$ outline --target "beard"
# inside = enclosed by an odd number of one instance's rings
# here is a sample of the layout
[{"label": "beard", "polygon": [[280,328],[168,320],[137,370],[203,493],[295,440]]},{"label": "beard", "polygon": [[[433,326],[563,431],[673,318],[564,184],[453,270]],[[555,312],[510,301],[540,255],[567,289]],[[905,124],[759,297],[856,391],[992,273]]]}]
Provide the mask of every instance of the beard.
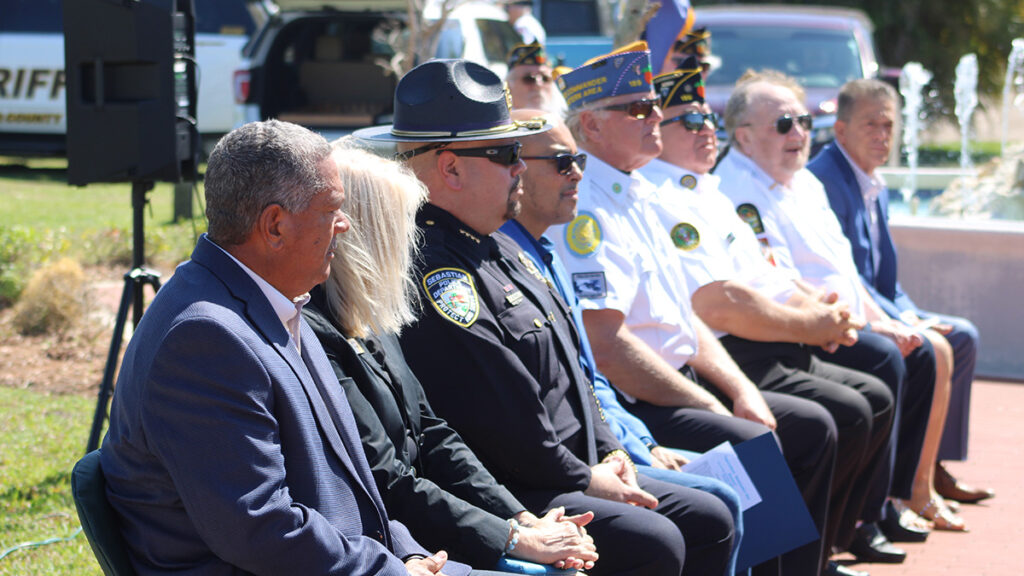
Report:
[{"label": "beard", "polygon": [[521,203],[519,199],[519,195],[515,194],[520,187],[521,180],[520,176],[516,176],[509,190],[506,206],[506,210],[504,216],[506,220],[511,220],[517,218],[521,211]]}]

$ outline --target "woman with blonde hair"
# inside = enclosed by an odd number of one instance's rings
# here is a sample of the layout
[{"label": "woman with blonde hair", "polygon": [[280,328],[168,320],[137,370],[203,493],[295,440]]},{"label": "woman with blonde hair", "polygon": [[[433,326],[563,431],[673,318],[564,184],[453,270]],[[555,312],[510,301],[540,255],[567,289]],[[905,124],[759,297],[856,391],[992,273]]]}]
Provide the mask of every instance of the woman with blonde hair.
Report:
[{"label": "woman with blonde hair", "polygon": [[366,455],[388,512],[410,528],[415,538],[430,549],[446,549],[452,558],[477,567],[493,568],[505,557],[568,568],[589,569],[597,558],[596,548],[583,527],[593,517],[592,513],[568,517],[557,507],[540,519],[529,511],[485,469],[458,434],[433,412],[416,377],[406,363],[396,337],[403,326],[415,320],[415,287],[409,271],[419,245],[415,214],[426,199],[426,189],[407,168],[341,140],[334,153],[346,195],[343,208],[352,222],[349,233],[339,236],[329,279],[314,290],[303,313],[324,347],[352,407]]}]

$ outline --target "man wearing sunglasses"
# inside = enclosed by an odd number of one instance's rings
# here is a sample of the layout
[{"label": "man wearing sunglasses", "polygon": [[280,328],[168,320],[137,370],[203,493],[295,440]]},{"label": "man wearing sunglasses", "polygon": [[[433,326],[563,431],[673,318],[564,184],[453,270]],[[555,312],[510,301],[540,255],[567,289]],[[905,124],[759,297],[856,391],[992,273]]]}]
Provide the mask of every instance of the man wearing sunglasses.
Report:
[{"label": "man wearing sunglasses", "polygon": [[[783,437],[783,450],[809,504],[820,519],[825,517],[835,451],[835,425],[827,412],[814,402],[781,394],[761,394],[732,361],[701,321],[692,314],[682,270],[666,237],[655,234],[661,226],[647,201],[655,188],[638,170],[663,151],[658,124],[664,120],[649,79],[638,73],[626,78],[615,77],[615,70],[631,71],[639,59],[641,70],[647,65],[648,52],[611,53],[558,79],[571,110],[566,122],[588,156],[587,171],[580,183],[579,215],[568,224],[548,232],[569,273],[598,367],[620,392],[625,405],[645,422],[659,439],[671,446],[703,452],[724,441],[737,443],[762,435],[777,426],[776,416],[784,422],[783,430],[798,430],[789,445]],[[787,573],[817,574],[821,565],[821,541],[814,541],[804,559],[786,562]]]},{"label": "man wearing sunglasses", "polygon": [[[568,514],[595,513],[586,529],[598,546],[600,558],[588,574],[723,574],[730,552],[733,526],[727,507],[713,495],[640,476],[603,418],[579,362],[578,340],[568,308],[503,244],[515,244],[497,230],[519,212],[523,171],[518,138],[550,129],[539,121],[513,122],[503,82],[486,68],[461,59],[425,62],[401,79],[395,93],[395,125],[362,130],[355,135],[374,140],[397,142],[399,154],[427,187],[430,199],[416,218],[425,240],[415,277],[421,302],[421,317],[400,336],[405,358],[420,380],[435,411],[456,429],[490,472],[528,508],[545,511],[562,505]],[[508,544],[510,551],[517,545],[513,535]]]},{"label": "man wearing sunglasses", "polygon": [[553,72],[548,55],[541,44],[535,43],[518,45],[511,50],[507,59],[508,69],[506,79],[514,108],[538,109],[550,113],[561,114],[565,108],[564,101],[554,83]]},{"label": "man wearing sunglasses", "polygon": [[[805,114],[802,91],[789,77],[769,71],[741,79],[727,109],[732,116],[727,120],[734,146],[717,170],[723,192],[771,252],[773,264],[847,307],[853,316],[872,320],[871,328],[859,331],[846,346],[809,347],[805,352],[826,361],[828,366],[838,365],[873,374],[885,384],[887,396],[874,385],[846,377],[838,380],[862,394],[872,407],[871,439],[861,459],[861,468],[878,472],[841,474],[842,469],[854,469],[856,458],[848,457],[838,462],[837,477],[848,485],[848,502],[836,534],[836,545],[867,561],[901,562],[906,554],[891,545],[877,524],[882,521],[894,538],[921,540],[925,534],[906,529],[885,514],[886,496],[906,497],[912,489],[916,467],[922,451],[936,375],[935,351],[931,344],[918,335],[900,329],[867,306],[869,299],[857,276],[848,245],[827,203],[820,182],[804,168],[810,135],[798,119]],[[722,339],[735,355],[745,355],[754,363],[770,354],[780,354],[763,343],[751,342],[750,322],[723,322],[722,329],[733,334]],[[890,413],[892,431],[883,433],[885,413]],[[838,391],[815,387],[815,392],[833,396]],[[856,520],[864,521],[855,532]]]}]

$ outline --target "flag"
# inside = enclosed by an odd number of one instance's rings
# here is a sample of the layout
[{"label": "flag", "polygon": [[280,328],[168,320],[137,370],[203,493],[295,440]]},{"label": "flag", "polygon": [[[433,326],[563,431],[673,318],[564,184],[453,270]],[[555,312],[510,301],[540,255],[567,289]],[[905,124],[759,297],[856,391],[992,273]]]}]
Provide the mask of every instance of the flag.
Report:
[{"label": "flag", "polygon": [[692,27],[695,15],[693,10],[688,0],[658,0],[661,4],[660,8],[647,24],[645,32],[645,36],[650,48],[652,65],[656,73],[665,73],[674,69],[670,60],[672,49],[677,40],[681,40]]}]

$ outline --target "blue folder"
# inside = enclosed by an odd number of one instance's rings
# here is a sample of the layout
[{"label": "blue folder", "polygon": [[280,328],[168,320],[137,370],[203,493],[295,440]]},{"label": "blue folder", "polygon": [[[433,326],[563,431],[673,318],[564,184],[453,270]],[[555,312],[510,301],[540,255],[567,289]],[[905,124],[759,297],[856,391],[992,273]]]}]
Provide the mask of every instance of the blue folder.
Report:
[{"label": "blue folder", "polygon": [[767,433],[734,446],[735,451],[761,496],[762,501],[743,512],[745,534],[742,541],[737,561],[737,571],[743,570],[794,549],[819,538],[818,532],[773,435]]}]

